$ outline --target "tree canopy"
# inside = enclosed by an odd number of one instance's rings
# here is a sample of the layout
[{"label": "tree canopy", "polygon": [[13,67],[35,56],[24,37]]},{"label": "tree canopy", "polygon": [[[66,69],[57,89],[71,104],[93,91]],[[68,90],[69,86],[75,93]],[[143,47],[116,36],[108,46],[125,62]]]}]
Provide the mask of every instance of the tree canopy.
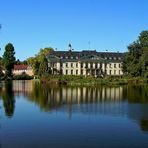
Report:
[{"label": "tree canopy", "polygon": [[[53,48],[49,47],[45,47],[47,48],[41,48],[39,52],[37,52],[39,53],[34,56],[36,57],[31,57],[27,59],[27,63],[32,66],[33,70],[35,75],[39,75],[41,76],[45,74],[41,72],[44,72],[42,71],[46,72],[48,71],[47,67],[48,69],[48,64],[46,58],[47,54],[52,51],[53,51]],[[46,67],[45,65],[46,63]]]},{"label": "tree canopy", "polygon": [[132,76],[141,76],[148,77],[148,31],[142,31],[139,36],[138,39],[128,46],[128,51],[125,55],[123,63],[123,69],[124,73]]},{"label": "tree canopy", "polygon": [[14,47],[12,43],[8,43],[5,47],[5,50],[3,56],[3,64],[5,71],[5,78],[7,79],[11,79],[12,77],[12,70],[14,66],[15,60],[15,51]]}]

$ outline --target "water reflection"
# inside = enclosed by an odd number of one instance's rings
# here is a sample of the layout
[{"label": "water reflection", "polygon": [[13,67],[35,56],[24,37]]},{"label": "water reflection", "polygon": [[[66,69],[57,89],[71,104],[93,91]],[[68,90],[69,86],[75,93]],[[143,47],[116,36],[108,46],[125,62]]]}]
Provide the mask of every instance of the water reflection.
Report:
[{"label": "water reflection", "polygon": [[8,81],[10,82],[5,82],[4,86],[4,90],[2,92],[3,105],[4,107],[6,116],[11,117],[13,116],[15,107],[15,101],[14,94],[12,90],[13,89],[13,85],[12,81]]},{"label": "water reflection", "polygon": [[127,91],[127,96],[129,103],[148,103],[148,86],[146,85],[142,85],[144,86],[128,86],[125,92],[123,93],[126,93]]},{"label": "water reflection", "polygon": [[57,108],[63,105],[67,105],[69,106],[77,104],[85,104],[101,102],[107,102],[105,101],[114,102],[120,101],[122,100],[123,92],[123,88],[121,87],[116,87],[108,88],[102,87],[98,88],[94,87],[53,87],[45,85],[41,85],[36,83],[33,83],[33,89],[32,94],[28,99],[34,102],[39,105],[42,110],[47,111],[48,111],[52,109]]},{"label": "water reflection", "polygon": [[148,92],[148,86],[129,86],[107,87],[63,87],[44,85],[30,81],[13,81],[13,83],[5,83],[4,87],[0,91],[3,101],[3,105],[5,110],[5,112],[8,117],[12,117],[14,113],[15,107],[15,98],[18,98],[20,96],[25,96],[24,98],[31,102],[36,104],[42,111],[47,112],[58,110],[61,112],[67,112],[69,118],[71,118],[74,113],[88,114],[93,115],[98,115],[121,116],[125,116],[129,118],[129,119],[138,123],[143,131],[148,131]]}]

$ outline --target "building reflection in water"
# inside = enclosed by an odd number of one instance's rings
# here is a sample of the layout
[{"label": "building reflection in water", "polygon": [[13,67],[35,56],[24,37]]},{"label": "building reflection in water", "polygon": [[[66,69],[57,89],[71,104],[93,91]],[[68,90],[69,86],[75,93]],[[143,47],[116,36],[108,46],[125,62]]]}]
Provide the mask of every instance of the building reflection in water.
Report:
[{"label": "building reflection in water", "polygon": [[70,119],[75,112],[76,113],[96,115],[100,114],[104,115],[117,116],[122,116],[127,117],[132,120],[137,122],[140,126],[143,131],[148,131],[148,92],[148,86],[129,86],[107,87],[63,87],[43,85],[39,83],[36,83],[32,81],[13,81],[13,83],[4,85],[0,92],[3,100],[3,105],[5,109],[5,112],[8,117],[12,117],[14,112],[15,106],[15,97],[24,96],[27,100],[37,104],[39,108],[43,111],[47,112],[54,111],[67,112]]},{"label": "building reflection in water", "polygon": [[123,98],[123,87],[54,87],[46,86],[38,84],[33,84],[33,89],[32,96],[28,99],[34,101],[42,108],[40,109],[42,109],[46,111],[53,109],[62,105],[67,105],[84,104],[88,103],[105,102],[120,102]]}]

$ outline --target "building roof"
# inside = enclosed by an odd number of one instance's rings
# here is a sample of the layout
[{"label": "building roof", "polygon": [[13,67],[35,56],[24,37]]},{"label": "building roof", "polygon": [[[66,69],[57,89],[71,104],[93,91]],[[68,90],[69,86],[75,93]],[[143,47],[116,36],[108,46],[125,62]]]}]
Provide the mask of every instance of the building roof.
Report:
[{"label": "building roof", "polygon": [[27,70],[28,69],[28,65],[14,65],[14,70]]},{"label": "building roof", "polygon": [[[95,50],[86,50],[78,51],[74,51],[68,50],[70,51],[54,51],[50,52],[47,56],[48,59],[52,61],[60,61],[58,60],[67,61],[78,61],[89,60],[95,60],[99,59],[113,61],[122,61],[124,56],[124,53],[114,52],[98,52]],[[96,57],[93,59],[92,58],[92,57]]]}]

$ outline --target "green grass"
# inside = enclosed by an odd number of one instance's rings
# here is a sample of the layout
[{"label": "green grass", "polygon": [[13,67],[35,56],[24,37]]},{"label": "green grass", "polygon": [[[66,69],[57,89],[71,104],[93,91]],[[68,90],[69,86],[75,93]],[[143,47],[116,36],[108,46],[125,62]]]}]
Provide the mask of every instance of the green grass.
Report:
[{"label": "green grass", "polygon": [[71,86],[76,85],[83,85],[87,86],[98,85],[127,85],[128,83],[128,85],[132,84],[130,85],[144,84],[148,84],[148,78],[134,77],[136,78],[130,77],[113,77],[97,78],[93,77],[89,76],[90,77],[78,76],[49,76],[47,77],[42,77],[41,80],[43,82],[51,84],[60,84],[73,85]]}]

